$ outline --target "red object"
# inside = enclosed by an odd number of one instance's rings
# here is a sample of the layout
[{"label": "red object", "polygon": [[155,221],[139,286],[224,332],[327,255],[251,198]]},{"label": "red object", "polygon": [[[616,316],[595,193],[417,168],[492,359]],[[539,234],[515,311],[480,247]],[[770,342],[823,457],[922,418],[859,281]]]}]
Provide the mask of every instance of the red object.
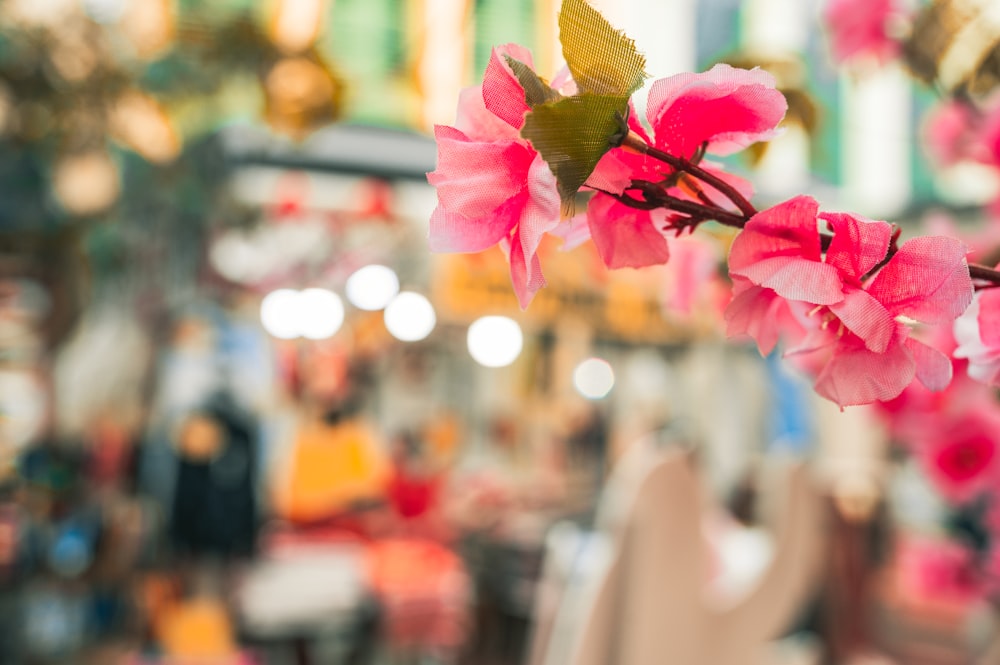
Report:
[{"label": "red object", "polygon": [[371,581],[382,606],[386,636],[391,645],[398,648],[436,651],[457,649],[464,643],[469,623],[470,593],[469,580],[461,560],[454,552],[432,541],[395,539],[376,542],[370,548]]},{"label": "red object", "polygon": [[426,513],[436,504],[440,485],[440,478],[436,476],[424,476],[406,473],[405,470],[396,469],[389,482],[388,493],[393,506],[401,517],[408,519],[418,517]]}]

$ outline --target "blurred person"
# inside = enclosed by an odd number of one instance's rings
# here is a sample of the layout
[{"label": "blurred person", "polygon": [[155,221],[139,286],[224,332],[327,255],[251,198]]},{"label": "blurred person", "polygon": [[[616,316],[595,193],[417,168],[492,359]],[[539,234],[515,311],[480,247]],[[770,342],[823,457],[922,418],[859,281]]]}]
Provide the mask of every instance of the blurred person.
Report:
[{"label": "blurred person", "polygon": [[357,397],[351,397],[331,404],[317,400],[304,402],[294,437],[285,460],[279,462],[274,481],[273,506],[276,516],[299,526],[319,525],[336,521],[345,526],[350,524],[349,516],[364,508],[384,503],[391,470],[389,458],[374,430],[362,417]]},{"label": "blurred person", "polygon": [[388,484],[388,496],[398,524],[396,531],[406,535],[427,537],[436,540],[450,540],[451,534],[441,510],[442,487],[446,478],[446,471],[428,448],[424,438],[409,430],[405,430],[394,438],[392,446],[392,469]]},{"label": "blurred person", "polygon": [[256,456],[256,424],[253,418],[237,406],[227,394],[221,393],[183,420],[178,430],[176,443],[177,469],[169,528],[170,539],[180,554],[241,557],[253,554],[258,524],[255,494]]}]

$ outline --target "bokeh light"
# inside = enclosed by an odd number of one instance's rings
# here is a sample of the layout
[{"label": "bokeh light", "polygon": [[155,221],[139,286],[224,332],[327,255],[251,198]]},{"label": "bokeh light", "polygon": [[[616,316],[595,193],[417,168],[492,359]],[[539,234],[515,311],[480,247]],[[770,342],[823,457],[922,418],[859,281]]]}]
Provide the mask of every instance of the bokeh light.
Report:
[{"label": "bokeh light", "polygon": [[615,380],[613,369],[607,361],[593,356],[581,362],[574,371],[573,378],[574,387],[583,396],[589,399],[601,399],[607,396],[613,388]]},{"label": "bokeh light", "polygon": [[520,354],[523,347],[523,333],[518,323],[510,318],[502,316],[485,316],[474,321],[469,327],[467,337],[467,344],[470,354],[477,363],[486,367],[504,367],[514,362]]},{"label": "bokeh light", "polygon": [[384,313],[385,326],[392,336],[400,340],[409,342],[422,340],[429,335],[436,325],[436,315],[433,307],[427,298],[418,293],[405,291],[398,294],[387,306]]},{"label": "bokeh light", "polygon": [[260,312],[261,321],[266,331],[273,336],[282,339],[294,339],[300,335],[299,323],[297,314],[298,300],[298,292],[291,289],[279,289],[270,293],[262,300]]},{"label": "bokeh light", "polygon": [[339,296],[329,290],[317,288],[308,288],[299,293],[297,299],[297,310],[299,330],[301,335],[309,339],[325,339],[333,336],[342,326],[344,319],[344,306]]},{"label": "bokeh light", "polygon": [[384,265],[372,264],[363,267],[353,273],[348,279],[345,286],[346,295],[349,302],[358,308],[367,311],[377,311],[385,308],[388,304],[399,292],[399,281],[395,272],[390,268]]},{"label": "bokeh light", "polygon": [[294,339],[300,337],[317,340],[332,337],[342,326],[344,319],[344,309],[343,302],[337,294],[323,288],[309,288],[302,291],[290,289],[279,289],[268,294],[261,303],[261,321],[266,331],[273,336],[282,339]]}]

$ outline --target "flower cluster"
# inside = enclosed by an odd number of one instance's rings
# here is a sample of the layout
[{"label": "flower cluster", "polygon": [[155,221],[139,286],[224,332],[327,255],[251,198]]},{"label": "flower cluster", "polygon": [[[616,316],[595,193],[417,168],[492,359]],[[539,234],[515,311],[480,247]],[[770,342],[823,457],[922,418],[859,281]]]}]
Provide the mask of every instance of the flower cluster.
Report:
[{"label": "flower cluster", "polygon": [[[630,99],[644,78],[644,60],[631,43],[582,0],[564,0],[559,22],[567,68],[549,83],[534,73],[531,53],[513,43],[494,49],[481,85],[462,92],[455,126],[437,126],[438,169],[427,176],[439,195],[430,226],[430,245],[436,251],[476,252],[498,245],[508,257],[515,294],[523,308],[545,283],[537,251],[545,234],[559,236],[568,247],[590,240],[608,269],[670,264],[670,287],[663,300],[687,314],[699,288],[716,285],[715,251],[681,237],[709,221],[738,229],[727,258],[732,293],[723,315],[729,336],[751,338],[765,356],[780,345],[788,359],[814,378],[816,392],[842,407],[878,403],[895,440],[902,443],[945,497],[962,508],[986,500],[988,529],[1000,535],[1000,500],[993,489],[1000,480],[1000,408],[988,385],[1000,386],[1000,288],[1000,270],[969,262],[981,249],[949,236],[921,236],[902,241],[896,226],[848,212],[826,212],[813,197],[802,195],[758,211],[751,184],[708,160],[711,155],[728,155],[776,135],[788,105],[768,72],[717,65],[707,72],[679,74],[653,82],[642,122]],[[890,33],[899,11],[894,0],[830,0],[824,13],[836,59],[884,62],[901,51]],[[964,102],[945,105],[926,127],[929,147],[944,165],[971,160],[1000,169],[1000,112],[982,112]],[[1000,583],[1000,540],[997,536],[982,556]]]},{"label": "flower cluster", "polygon": [[[684,73],[653,82],[642,125],[626,95],[618,112],[612,103],[593,114],[595,80],[632,80],[633,74],[591,73],[596,61],[564,48],[569,68],[549,84],[533,73],[531,53],[515,44],[494,48],[481,85],[464,91],[460,99],[456,126],[437,126],[438,168],[427,177],[438,193],[438,206],[430,221],[430,245],[436,251],[476,252],[498,244],[508,257],[514,289],[523,308],[545,283],[537,251],[544,234],[554,234],[578,243],[590,238],[607,268],[635,268],[669,262],[671,237],[692,231],[709,220],[742,229],[732,246],[728,262],[734,293],[725,315],[730,335],[752,337],[765,355],[782,339],[788,355],[815,377],[816,392],[844,407],[895,398],[915,380],[936,391],[950,383],[952,367],[947,356],[911,335],[912,325],[950,323],[967,308],[974,294],[964,244],[949,237],[919,237],[897,246],[898,233],[890,224],[847,213],[821,213],[817,201],[802,195],[759,212],[751,203],[751,184],[706,160],[706,156],[730,154],[775,135],[788,105],[768,72],[719,65],[704,73]],[[604,146],[590,164],[546,125],[553,116],[584,143],[594,138],[593,125],[605,125]],[[583,185],[569,190],[589,195],[583,214],[565,217],[568,172]],[[577,0],[565,4],[559,25],[572,32],[581,21],[565,13],[593,11]],[[584,20],[601,21],[592,14],[582,14]]]},{"label": "flower cluster", "polygon": [[[964,244],[947,236],[914,238],[888,256],[895,237],[890,224],[844,213],[819,213],[818,202],[802,195],[754,215],[734,242],[729,257],[730,273],[735,282],[734,297],[726,315],[730,334],[747,334],[755,338],[762,353],[768,353],[781,335],[789,338],[793,346],[789,353],[798,356],[804,365],[815,369],[817,393],[843,406],[896,398],[915,378],[932,390],[942,390],[951,379],[951,365],[946,355],[910,336],[908,319],[930,324],[949,322],[966,310],[974,292],[965,261]],[[833,234],[824,253],[819,224],[823,222]]]}]

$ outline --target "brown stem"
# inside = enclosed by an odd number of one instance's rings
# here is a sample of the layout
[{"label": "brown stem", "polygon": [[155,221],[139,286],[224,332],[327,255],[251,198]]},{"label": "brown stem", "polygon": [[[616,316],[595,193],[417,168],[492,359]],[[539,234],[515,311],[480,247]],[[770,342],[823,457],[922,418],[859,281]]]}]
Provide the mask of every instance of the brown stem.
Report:
[{"label": "brown stem", "polygon": [[984,266],[977,264],[971,263],[968,265],[970,276],[972,279],[985,281],[997,286],[1000,286],[1000,271]]},{"label": "brown stem", "polygon": [[678,198],[665,193],[657,193],[655,197],[657,201],[662,203],[662,207],[685,213],[693,216],[708,219],[713,219],[721,224],[741,229],[745,226],[747,220],[743,216],[715,207],[711,207],[698,203]]},{"label": "brown stem", "polygon": [[696,165],[687,159],[672,155],[649,145],[636,132],[629,132],[622,141],[622,146],[632,149],[664,162],[677,170],[686,172],[713,187],[729,199],[743,214],[746,221],[758,212],[755,207],[732,186],[717,176]]},{"label": "brown stem", "polygon": [[[643,199],[635,198],[627,193],[617,194],[599,189],[595,190],[612,197],[627,206],[637,209],[649,211],[664,208],[683,213],[701,221],[712,219],[724,225],[741,228],[745,225],[746,220],[741,216],[717,207],[705,205],[692,201],[678,198],[667,194],[653,182],[635,180],[630,189],[636,189],[643,193]],[[689,219],[686,227],[691,225]]]}]

